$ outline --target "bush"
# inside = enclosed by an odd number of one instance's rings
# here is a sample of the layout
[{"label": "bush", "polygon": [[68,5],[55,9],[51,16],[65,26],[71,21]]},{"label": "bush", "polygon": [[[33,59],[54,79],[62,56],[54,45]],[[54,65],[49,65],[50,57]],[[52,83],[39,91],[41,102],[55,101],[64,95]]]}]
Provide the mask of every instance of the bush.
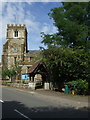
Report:
[{"label": "bush", "polygon": [[81,80],[72,81],[64,83],[67,84],[70,88],[70,90],[74,90],[76,94],[83,95],[87,95],[88,93],[88,82],[85,80],[79,79]]},{"label": "bush", "polygon": [[24,84],[27,84],[25,80],[22,80],[23,85]]},{"label": "bush", "polygon": [[84,94],[84,95],[88,94],[88,82],[85,80],[78,80],[77,87],[77,93],[80,94]]},{"label": "bush", "polygon": [[10,81],[2,81],[2,85],[7,85],[14,82]]},{"label": "bush", "polygon": [[38,82],[37,81],[36,86],[41,86],[42,84],[42,82]]}]

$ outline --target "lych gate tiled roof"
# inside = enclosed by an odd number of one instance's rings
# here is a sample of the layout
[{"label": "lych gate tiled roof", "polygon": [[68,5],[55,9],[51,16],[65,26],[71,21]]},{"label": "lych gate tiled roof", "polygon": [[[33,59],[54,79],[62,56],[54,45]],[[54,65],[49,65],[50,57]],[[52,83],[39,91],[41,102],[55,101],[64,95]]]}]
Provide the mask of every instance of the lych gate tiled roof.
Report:
[{"label": "lych gate tiled roof", "polygon": [[44,68],[44,69],[47,73],[46,67],[44,65],[41,61],[37,61],[31,68],[28,72],[30,74],[36,72],[41,68],[39,67],[43,68]]},{"label": "lych gate tiled roof", "polygon": [[30,73],[34,72],[37,67],[38,67],[41,62],[39,61],[37,61],[31,68],[28,73]]}]

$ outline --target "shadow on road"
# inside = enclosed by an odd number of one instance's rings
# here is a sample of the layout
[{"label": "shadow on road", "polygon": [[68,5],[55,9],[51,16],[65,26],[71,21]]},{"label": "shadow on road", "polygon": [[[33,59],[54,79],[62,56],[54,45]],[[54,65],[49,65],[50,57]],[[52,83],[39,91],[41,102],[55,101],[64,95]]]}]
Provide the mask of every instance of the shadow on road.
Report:
[{"label": "shadow on road", "polygon": [[25,120],[23,116],[16,112],[15,113],[15,109],[27,116],[32,120],[37,119],[43,120],[44,119],[48,120],[55,119],[68,119],[70,120],[70,118],[73,119],[71,118],[75,119],[79,118],[80,119],[88,119],[89,116],[87,115],[89,115],[88,110],[88,108],[83,107],[85,108],[76,109],[72,107],[64,108],[66,107],[54,107],[50,106],[46,107],[45,106],[39,107],[35,107],[31,108],[27,107],[23,104],[19,102],[15,101],[5,101],[2,106],[2,120],[10,120],[8,119],[13,120],[13,119],[18,120]]}]

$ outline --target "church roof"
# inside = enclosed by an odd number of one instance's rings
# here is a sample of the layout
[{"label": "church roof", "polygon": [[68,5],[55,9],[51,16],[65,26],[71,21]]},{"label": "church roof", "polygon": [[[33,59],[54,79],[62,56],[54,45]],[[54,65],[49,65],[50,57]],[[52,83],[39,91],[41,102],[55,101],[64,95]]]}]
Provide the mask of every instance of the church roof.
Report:
[{"label": "church roof", "polygon": [[31,54],[40,54],[41,51],[39,50],[28,50],[28,52],[26,53]]}]

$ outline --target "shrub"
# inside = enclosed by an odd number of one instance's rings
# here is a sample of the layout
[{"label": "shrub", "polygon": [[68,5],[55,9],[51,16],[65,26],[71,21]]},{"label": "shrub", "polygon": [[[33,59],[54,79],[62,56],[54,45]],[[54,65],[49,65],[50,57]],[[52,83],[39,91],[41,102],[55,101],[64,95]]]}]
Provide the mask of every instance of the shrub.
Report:
[{"label": "shrub", "polygon": [[10,81],[2,81],[2,85],[6,85],[14,82]]},{"label": "shrub", "polygon": [[36,86],[41,86],[42,84],[42,82],[38,82],[37,81]]},{"label": "shrub", "polygon": [[25,80],[22,80],[23,85],[24,84],[27,84]]},{"label": "shrub", "polygon": [[77,85],[77,93],[80,94],[84,94],[84,95],[88,94],[88,82],[85,80],[78,80]]},{"label": "shrub", "polygon": [[83,95],[87,95],[88,93],[88,82],[85,80],[79,79],[79,80],[67,82],[64,84],[67,84],[70,88],[70,90],[74,90],[76,94]]}]

